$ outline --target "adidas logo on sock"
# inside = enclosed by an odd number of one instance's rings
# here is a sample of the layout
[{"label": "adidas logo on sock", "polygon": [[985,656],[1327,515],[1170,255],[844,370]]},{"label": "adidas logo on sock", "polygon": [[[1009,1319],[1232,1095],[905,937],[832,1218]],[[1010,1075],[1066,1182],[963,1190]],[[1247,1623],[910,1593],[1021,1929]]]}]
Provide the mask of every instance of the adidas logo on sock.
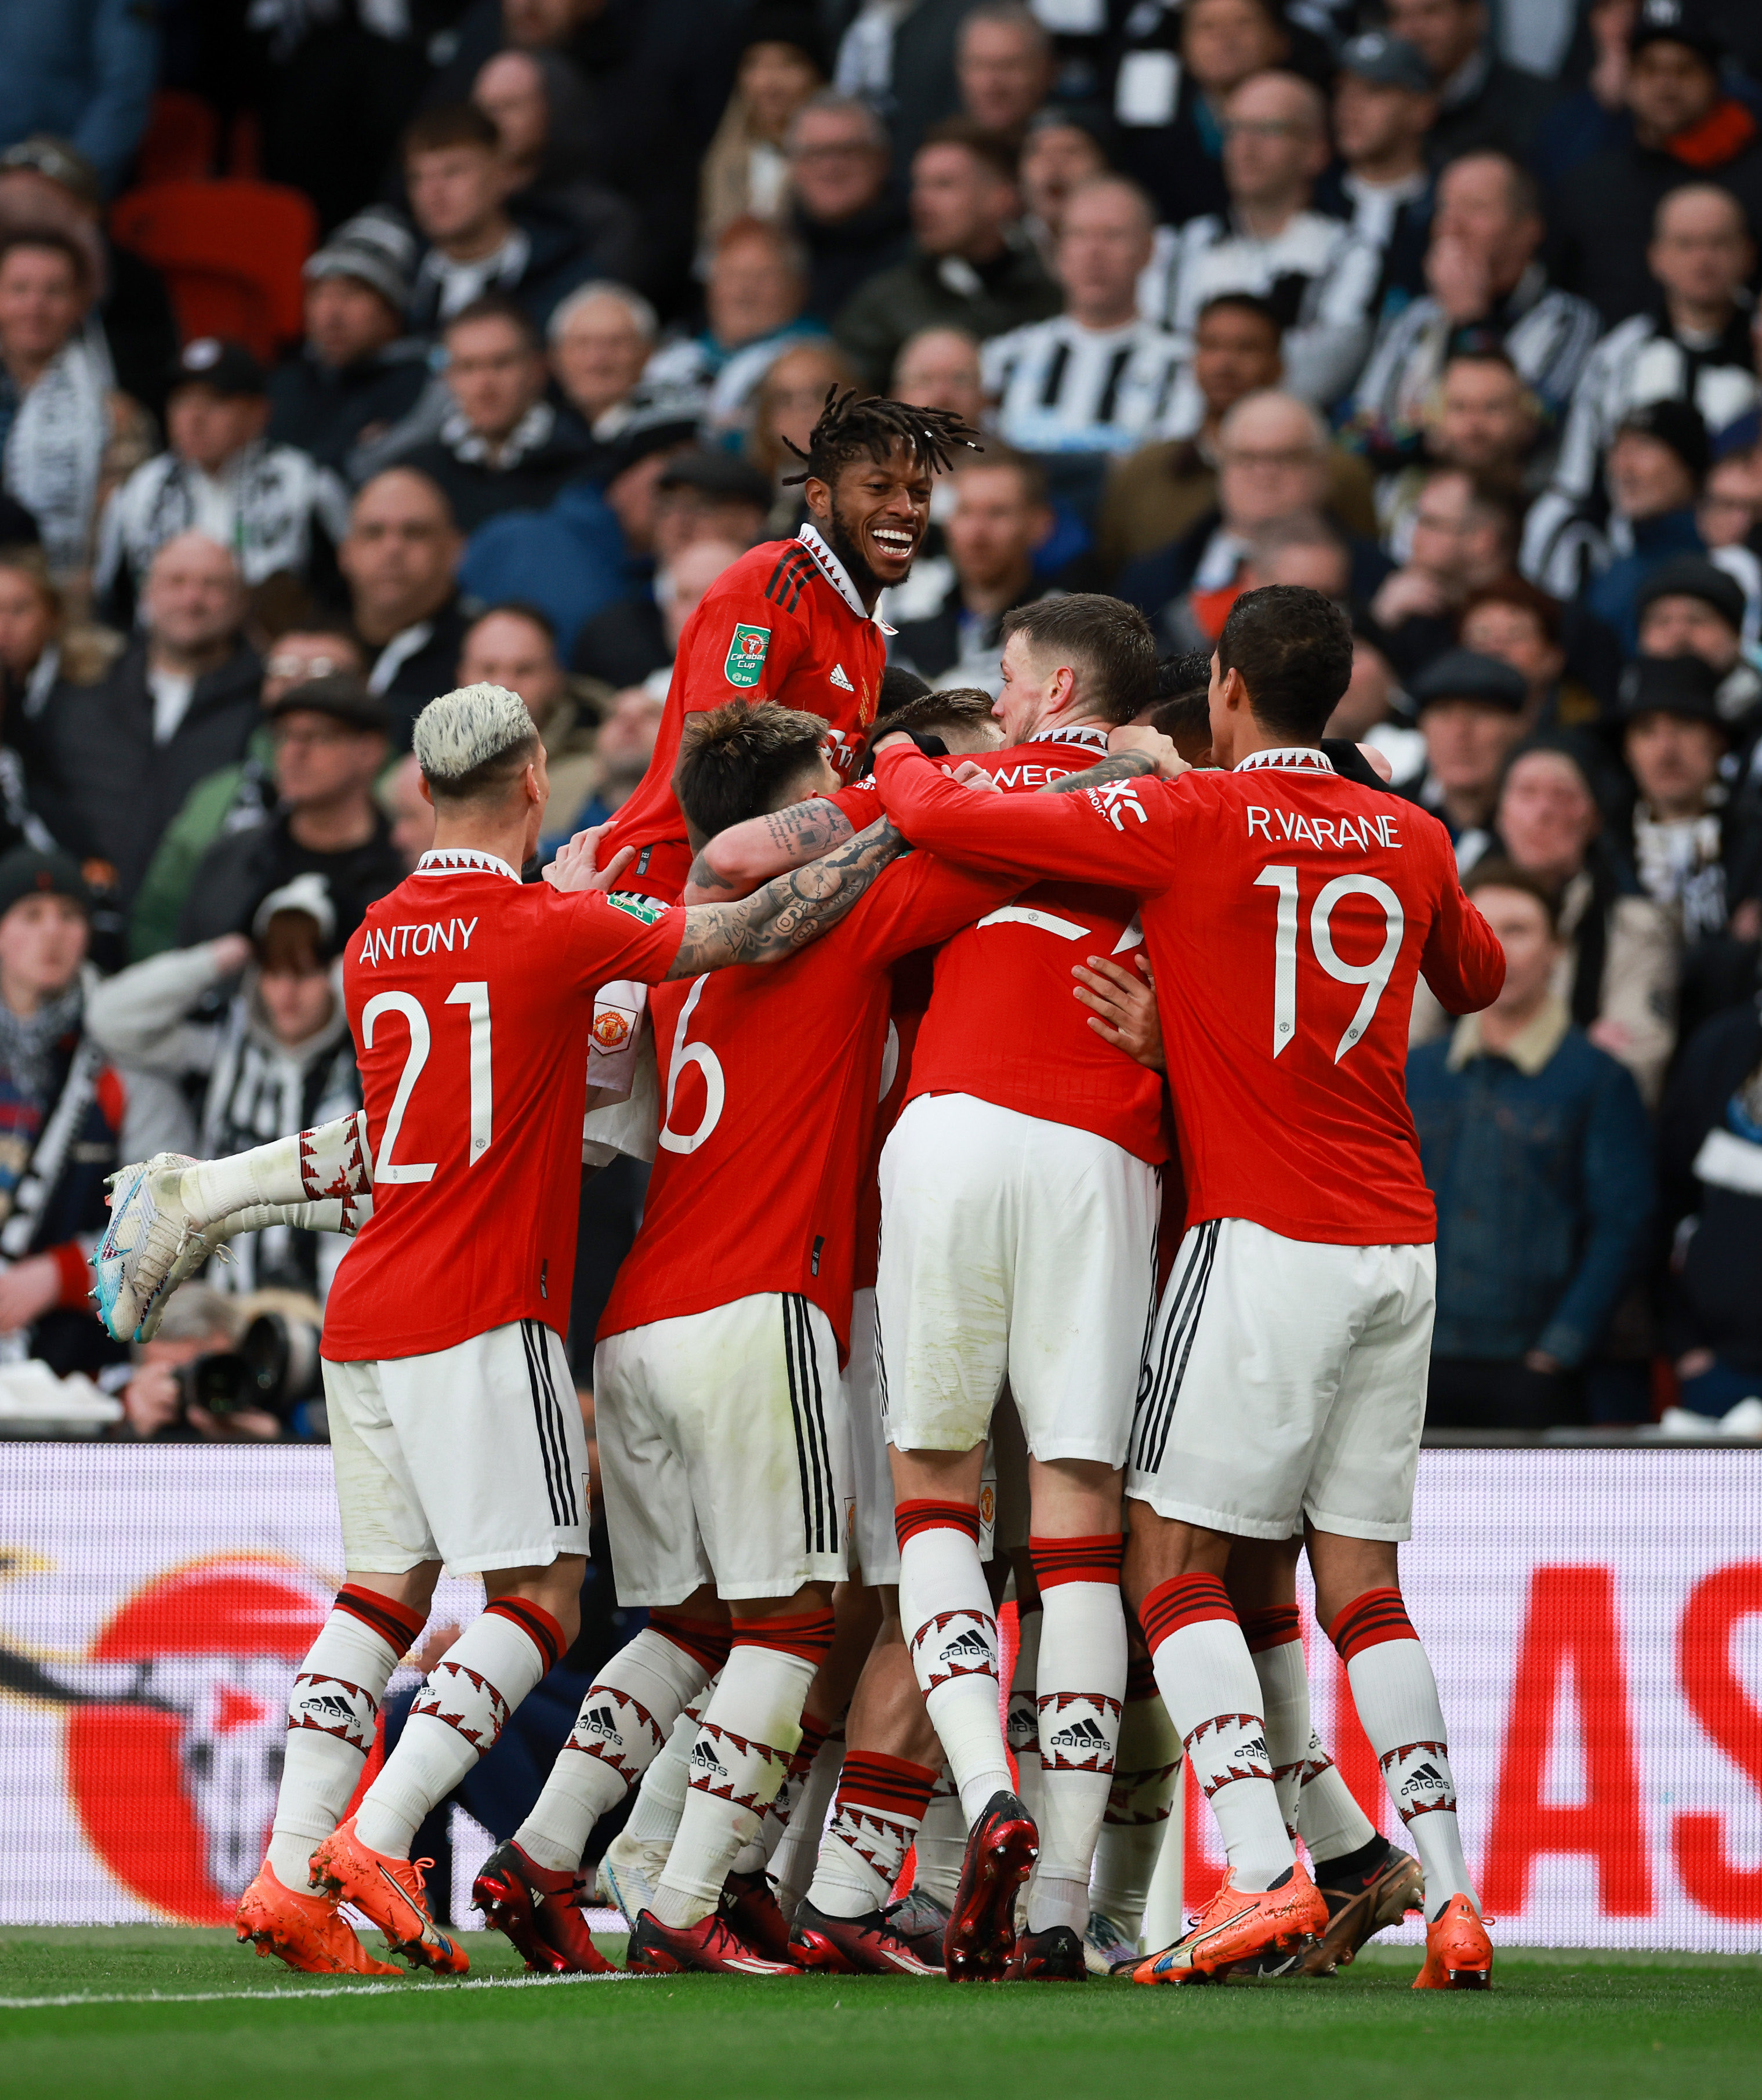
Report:
[{"label": "adidas logo on sock", "polygon": [[722,1777],[727,1777],[726,1770],[708,1743],[700,1739],[693,1746],[690,1762],[692,1767]]},{"label": "adidas logo on sock", "polygon": [[1416,1767],[1401,1787],[1400,1793],[1404,1795],[1429,1789],[1447,1790],[1448,1782],[1431,1762],[1424,1762]]},{"label": "adidas logo on sock", "polygon": [[1239,1743],[1233,1755],[1239,1758],[1258,1758],[1270,1763],[1270,1754],[1265,1737],[1262,1734]]},{"label": "adidas logo on sock", "polygon": [[622,1738],[616,1727],[615,1713],[608,1705],[588,1710],[581,1724],[584,1732],[600,1738],[614,1746],[622,1747]]},{"label": "adidas logo on sock", "polygon": [[1107,1736],[1095,1720],[1086,1717],[1052,1737],[1051,1745],[1055,1749],[1105,1749],[1107,1745]]},{"label": "adidas logo on sock", "polygon": [[301,1702],[301,1712],[320,1716],[333,1721],[347,1722],[355,1718],[355,1708],[350,1701],[338,1695],[319,1695],[308,1697]]},{"label": "adidas logo on sock", "polygon": [[968,1630],[958,1635],[943,1649],[939,1659],[944,1661],[956,1660],[978,1660],[989,1662],[991,1657],[991,1645],[981,1634]]}]

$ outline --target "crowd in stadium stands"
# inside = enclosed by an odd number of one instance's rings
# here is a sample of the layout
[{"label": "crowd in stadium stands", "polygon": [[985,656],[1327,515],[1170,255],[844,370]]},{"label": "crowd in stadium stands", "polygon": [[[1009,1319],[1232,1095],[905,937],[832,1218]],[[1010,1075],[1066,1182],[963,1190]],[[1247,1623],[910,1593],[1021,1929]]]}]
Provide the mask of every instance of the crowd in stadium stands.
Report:
[{"label": "crowd in stadium stands", "polygon": [[[1421,995],[1409,1093],[1440,1221],[1433,1424],[1531,1430],[1590,1422],[1762,1433],[1762,12],[1751,0],[260,0],[247,11],[65,0],[4,11],[0,155],[0,1349],[126,1388],[129,1436],[277,1432],[273,1417],[180,1411],[163,1363],[214,1345],[215,1315],[174,1323],[131,1376],[86,1303],[106,1172],[161,1146],[214,1155],[345,1112],[360,1096],[336,977],[342,944],[424,849],[431,822],[408,752],[416,712],[454,683],[488,677],[522,695],[550,752],[555,836],[616,812],[647,765],[682,623],[727,563],[802,520],[793,454],[835,386],[960,411],[991,435],[938,487],[926,552],[883,606],[892,659],[938,686],[994,686],[1003,615],[1051,591],[1106,589],[1142,607],[1171,656],[1210,647],[1240,592],[1274,581],[1318,586],[1350,611],[1359,662],[1332,727],[1382,753],[1394,792],[1436,814],[1508,952],[1498,1004],[1456,1024]],[[190,135],[203,179],[255,178],[310,200],[300,338],[251,346],[191,325],[176,264],[122,237]],[[585,1185],[574,1361],[585,1381],[594,1315],[641,1205],[642,1171],[628,1160]],[[210,1280],[321,1297],[342,1246],[277,1229]]]}]

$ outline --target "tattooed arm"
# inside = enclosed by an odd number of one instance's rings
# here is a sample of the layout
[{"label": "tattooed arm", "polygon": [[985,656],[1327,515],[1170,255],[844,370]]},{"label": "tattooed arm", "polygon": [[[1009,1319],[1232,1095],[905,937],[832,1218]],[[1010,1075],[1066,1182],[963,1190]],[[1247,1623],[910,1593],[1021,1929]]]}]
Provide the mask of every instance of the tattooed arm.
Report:
[{"label": "tattooed arm", "polygon": [[[907,849],[904,838],[884,818],[828,853],[770,881],[743,901],[688,907],[685,936],[668,977],[677,980],[735,964],[763,963],[784,960],[830,929],[857,903],[883,868]],[[820,805],[841,822],[841,814],[828,805]]]},{"label": "tattooed arm", "polygon": [[1113,753],[1080,773],[1067,775],[1040,791],[1061,794],[1075,792],[1111,783],[1145,777],[1156,770],[1156,762],[1150,752],[1137,750]]},{"label": "tattooed arm", "polygon": [[681,901],[688,907],[720,903],[749,895],[757,885],[824,855],[852,838],[854,827],[841,810],[829,801],[816,797],[731,827],[709,840],[694,858]]}]

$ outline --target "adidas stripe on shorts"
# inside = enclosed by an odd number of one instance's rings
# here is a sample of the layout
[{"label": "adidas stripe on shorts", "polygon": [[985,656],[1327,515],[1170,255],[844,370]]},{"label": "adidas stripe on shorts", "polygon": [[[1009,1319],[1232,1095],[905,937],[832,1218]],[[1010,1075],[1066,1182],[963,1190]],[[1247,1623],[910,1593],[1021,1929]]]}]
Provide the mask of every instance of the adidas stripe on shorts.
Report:
[{"label": "adidas stripe on shorts", "polygon": [[1135,1413],[1125,1493],[1166,1517],[1243,1537],[1281,1540],[1301,1533],[1305,1518],[1319,1530],[1392,1542],[1409,1538],[1435,1304],[1435,1251],[1433,1245],[1354,1246],[1294,1240],[1240,1218],[1195,1224],[1185,1235],[1151,1332]]},{"label": "adidas stripe on shorts", "polygon": [[843,1579],[855,1506],[850,1436],[835,1335],[823,1310],[796,1294],[764,1293],[608,1336],[598,1344],[594,1371],[596,1434],[603,1491],[620,1604],[651,1607],[674,1606],[708,1582],[726,1599],[790,1596],[805,1583]]},{"label": "adidas stripe on shorts", "polygon": [[563,1555],[587,1555],[589,1550],[588,1454],[581,1416],[562,1340],[550,1327],[528,1319],[497,1327],[443,1351],[375,1361],[323,1363],[325,1401],[347,1570],[400,1574],[425,1561],[440,1560],[455,1574],[547,1564]]}]

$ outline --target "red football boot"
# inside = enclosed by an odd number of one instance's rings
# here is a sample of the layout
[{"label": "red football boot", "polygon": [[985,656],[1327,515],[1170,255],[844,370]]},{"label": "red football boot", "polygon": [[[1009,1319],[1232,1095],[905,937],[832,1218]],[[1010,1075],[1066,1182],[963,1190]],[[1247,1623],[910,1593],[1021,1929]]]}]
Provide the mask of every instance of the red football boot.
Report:
[{"label": "red football boot", "polygon": [[490,1927],[506,1935],[522,1955],[529,1971],[562,1974],[605,1974],[616,1968],[594,1945],[582,1908],[585,1884],[581,1877],[566,1870],[546,1870],[535,1863],[511,1840],[494,1851],[472,1883],[472,1901]]}]

